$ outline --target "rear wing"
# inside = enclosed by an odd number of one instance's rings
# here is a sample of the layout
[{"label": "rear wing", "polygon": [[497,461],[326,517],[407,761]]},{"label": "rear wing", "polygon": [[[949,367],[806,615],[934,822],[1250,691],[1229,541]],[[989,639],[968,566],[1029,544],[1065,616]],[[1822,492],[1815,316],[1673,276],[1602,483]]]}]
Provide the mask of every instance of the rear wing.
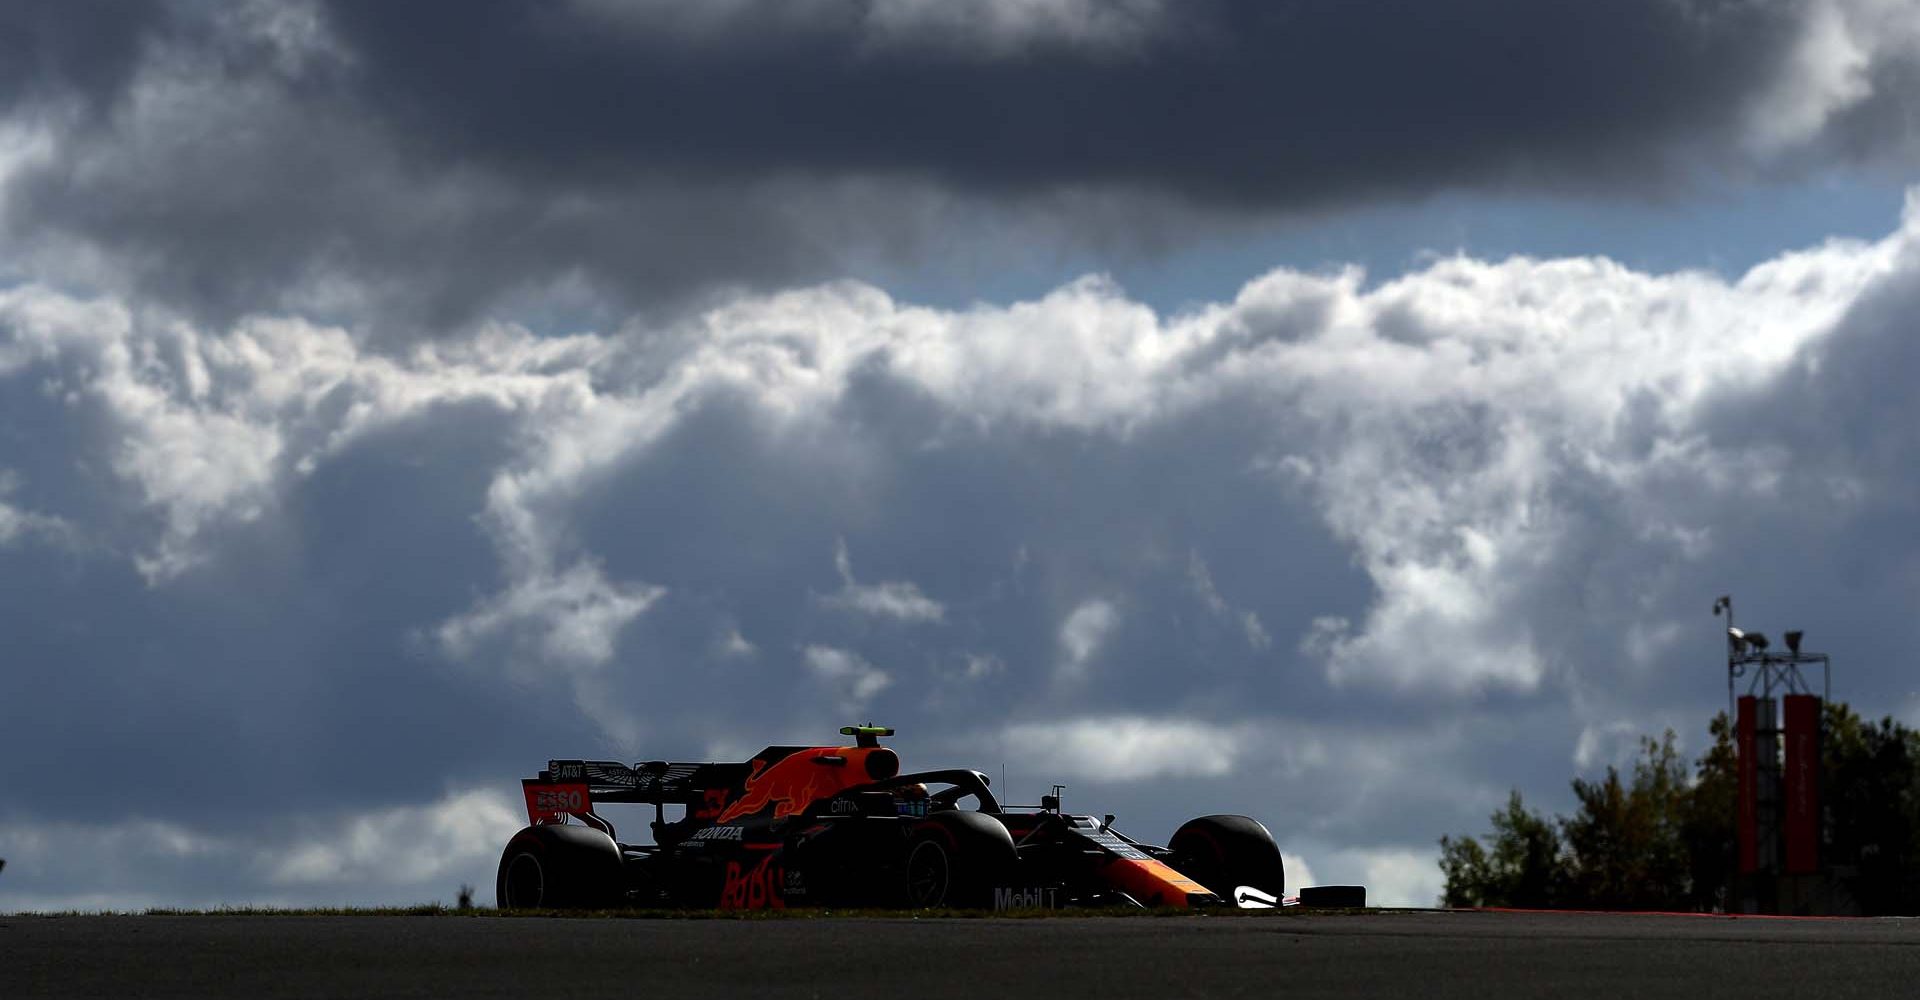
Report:
[{"label": "rear wing", "polygon": [[651,761],[628,765],[618,761],[552,759],[538,777],[522,781],[530,823],[563,822],[568,815],[598,827],[606,822],[593,814],[596,803],[638,803],[655,805],[656,822],[664,821],[661,805],[685,804],[689,820],[726,822],[740,817],[770,813],[776,817],[802,812],[811,802],[847,788],[892,778],[898,773],[899,761],[892,749],[874,746],[834,747],[770,746],[745,763],[704,763]]},{"label": "rear wing", "polygon": [[553,785],[582,786],[593,802],[695,805],[705,802],[710,791],[724,792],[739,787],[750,773],[749,765],[744,763],[690,763],[651,761],[629,765],[616,761],[552,760],[536,779],[523,779],[524,786]]},{"label": "rear wing", "polygon": [[594,813],[596,803],[638,803],[655,805],[656,822],[663,818],[659,808],[668,804],[686,805],[690,815],[715,811],[750,775],[750,765],[743,763],[692,763],[653,761],[630,765],[618,761],[550,760],[536,778],[521,779],[530,824],[562,823],[568,815],[613,835],[612,825]]}]

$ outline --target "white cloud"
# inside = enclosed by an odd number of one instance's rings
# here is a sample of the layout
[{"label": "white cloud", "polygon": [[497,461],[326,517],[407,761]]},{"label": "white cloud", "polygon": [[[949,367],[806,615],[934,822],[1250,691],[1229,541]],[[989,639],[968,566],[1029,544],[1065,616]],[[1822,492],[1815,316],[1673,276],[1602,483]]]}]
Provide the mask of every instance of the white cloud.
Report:
[{"label": "white cloud", "polygon": [[[977,0],[959,4],[937,0],[874,0],[852,6],[866,44],[875,48],[908,47],[953,49],[992,58],[1018,55],[1040,44],[1062,44],[1099,51],[1130,49],[1151,36],[1164,20],[1165,0]],[[795,28],[842,22],[849,14],[849,5],[835,0],[711,0],[693,5],[667,0],[573,0],[576,8],[627,31],[674,32],[695,40],[714,40],[747,24],[785,23]]]},{"label": "white cloud", "polygon": [[1197,595],[1216,616],[1225,616],[1231,614],[1231,608],[1219,593],[1207,565],[1196,551],[1189,554],[1189,580]]},{"label": "white cloud", "polygon": [[1283,851],[1282,858],[1288,895],[1295,895],[1303,887],[1321,884],[1314,872],[1305,859],[1300,856]]},{"label": "white cloud", "polygon": [[598,338],[541,340],[520,329],[490,326],[463,344],[422,348],[404,363],[362,352],[347,331],[294,319],[252,317],[224,335],[209,334],[179,322],[136,323],[131,312],[112,300],[81,301],[37,286],[0,290],[0,376],[37,363],[53,372],[42,387],[75,405],[98,404],[119,432],[108,458],[115,472],[138,489],[142,501],[164,515],[164,528],[135,559],[150,582],[160,583],[190,569],[205,556],[201,536],[213,525],[254,520],[271,507],[288,476],[305,473],[362,435],[439,405],[474,400],[537,414],[583,384]]},{"label": "white cloud", "polygon": [[1061,287],[1039,300],[1000,308],[979,307],[964,313],[940,313],[919,309],[901,311],[888,358],[890,367],[973,421],[1017,420],[1052,426],[1122,430],[1150,421],[1164,410],[1179,381],[1169,377],[1188,355],[1214,339],[1220,329],[1200,318],[1177,319],[1165,324],[1146,306],[1127,300],[1117,284],[1091,276]]},{"label": "white cloud", "polygon": [[1123,782],[1168,777],[1217,777],[1231,773],[1251,736],[1244,727],[1216,725],[1194,720],[1137,716],[1115,716],[1015,723],[1002,729],[996,737],[1002,745],[1019,748],[1024,767],[1070,778]]},{"label": "white cloud", "polygon": [[818,645],[805,647],[803,654],[809,670],[839,693],[843,711],[855,712],[862,710],[869,701],[892,683],[891,677],[885,672],[871,665],[855,653],[841,649]]},{"label": "white cloud", "polygon": [[1640,739],[1646,735],[1647,721],[1623,719],[1609,722],[1589,724],[1582,727],[1572,754],[1572,761],[1578,772],[1589,773],[1609,765],[1619,767],[1628,766],[1638,751]]},{"label": "white cloud", "polygon": [[1327,860],[1335,884],[1363,884],[1367,889],[1369,905],[1388,907],[1433,907],[1439,899],[1444,882],[1439,870],[1437,850],[1421,851],[1394,848],[1342,850]]},{"label": "white cloud", "polygon": [[965,679],[971,681],[980,681],[1004,672],[1007,666],[1002,659],[994,655],[968,652],[963,655],[965,666],[963,673]]},{"label": "white cloud", "polygon": [[0,547],[17,540],[34,539],[59,543],[71,543],[75,541],[73,526],[63,519],[18,508],[6,502],[5,498],[19,488],[20,478],[18,474],[0,467]]},{"label": "white cloud", "polygon": [[1063,656],[1057,672],[1066,680],[1079,680],[1085,677],[1091,662],[1108,636],[1119,623],[1119,613],[1111,602],[1103,599],[1089,599],[1076,606],[1060,625],[1058,640]]},{"label": "white cloud", "polygon": [[1803,23],[1788,57],[1769,87],[1755,96],[1746,120],[1749,144],[1760,154],[1776,154],[1816,140],[1834,119],[1876,96],[1875,80],[1897,78],[1897,67],[1920,60],[1920,17],[1906,0],[1810,0],[1799,7]]},{"label": "white cloud", "polygon": [[1248,610],[1241,613],[1241,625],[1250,648],[1260,652],[1272,647],[1272,638],[1255,612]]},{"label": "white cloud", "polygon": [[[134,819],[110,826],[96,826],[72,823],[11,826],[0,839],[0,855],[30,867],[80,843],[103,852],[146,856],[152,859],[182,859],[223,853],[231,848],[231,843],[222,838],[200,834],[181,824],[149,819]],[[16,863],[14,873],[17,878],[22,866]]]},{"label": "white cloud", "polygon": [[1189,555],[1189,580],[1196,594],[1215,617],[1238,622],[1250,648],[1256,651],[1267,650],[1272,644],[1272,639],[1255,612],[1250,610],[1236,612],[1219,593],[1207,564],[1196,551]]},{"label": "white cloud", "polygon": [[555,672],[571,687],[577,707],[623,750],[637,746],[646,727],[634,708],[609,696],[607,680],[602,676],[613,659],[621,633],[666,593],[665,587],[609,581],[598,565],[584,560],[557,574],[539,573],[516,580],[505,591],[482,600],[472,610],[441,623],[432,633],[443,653],[456,660],[502,667],[507,674],[523,682],[536,682]]},{"label": "white cloud", "polygon": [[835,567],[842,580],[842,588],[823,599],[828,605],[872,616],[890,618],[904,622],[940,622],[946,611],[941,603],[925,596],[916,584],[909,581],[889,581],[876,584],[860,584],[854,578],[851,561],[843,538],[836,541]]},{"label": "white cloud", "polygon": [[715,644],[721,656],[737,658],[754,656],[759,648],[744,636],[736,627],[728,630],[724,636]]},{"label": "white cloud", "polygon": [[[1448,260],[1342,302],[1336,319],[1321,334],[1254,353],[1245,363],[1301,393],[1295,408],[1314,429],[1269,461],[1285,483],[1317,496],[1330,527],[1353,544],[1379,595],[1362,622],[1337,629],[1331,620],[1306,639],[1336,682],[1403,688],[1536,688],[1549,666],[1528,616],[1515,613],[1542,577],[1558,570],[1557,553],[1583,543],[1563,483],[1574,478],[1589,484],[1581,503],[1622,501],[1650,534],[1696,535],[1706,527],[1636,495],[1644,482],[1703,475],[1692,417],[1720,391],[1751,386],[1778,372],[1794,352],[1826,333],[1869,284],[1889,273],[1904,236],[1876,245],[1837,243],[1763,264],[1732,284],[1702,274],[1640,275],[1605,261]],[[1242,311],[1266,295],[1258,281],[1239,296]]]},{"label": "white cloud", "polygon": [[[1836,242],[1769,261],[1733,282],[1698,273],[1644,275],[1603,260],[1444,260],[1368,291],[1356,271],[1316,277],[1282,270],[1249,283],[1231,302],[1164,319],[1099,278],[1073,283],[1033,302],[955,312],[900,306],[878,290],[848,282],[731,302],[662,340],[647,332],[543,339],[504,325],[395,358],[364,353],[347,332],[291,319],[248,319],[223,335],[143,320],[110,301],[84,302],[31,286],[0,293],[0,371],[77,361],[51,377],[77,401],[101,406],[119,429],[111,466],[164,521],[158,536],[135,550],[148,577],[160,583],[202,559],[209,527],[261,518],[291,483],[372,430],[453,402],[478,402],[512,416],[517,454],[494,472],[482,515],[509,578],[502,591],[444,628],[453,643],[533,618],[546,649],[574,662],[605,661],[615,634],[658,594],[651,586],[605,582],[566,525],[569,508],[583,492],[647,450],[710,397],[748,398],[768,429],[829,427],[857,372],[896,378],[987,433],[1008,422],[1128,439],[1142,428],[1212,407],[1253,407],[1288,429],[1252,466],[1283,471],[1278,486],[1311,498],[1376,589],[1364,614],[1328,607],[1349,626],[1304,637],[1334,682],[1398,690],[1538,689],[1552,666],[1523,606],[1585,531],[1560,484],[1577,477],[1592,501],[1617,505],[1651,537],[1690,539],[1683,552],[1708,552],[1711,525],[1644,492],[1678,476],[1710,489],[1767,489],[1765,478],[1713,478],[1770,464],[1760,455],[1700,455],[1709,446],[1692,420],[1716,394],[1760,385],[1827,332],[1872,283],[1890,272],[1912,229],[1875,244]],[[904,621],[944,621],[949,609],[906,580],[859,584],[842,549],[836,606]],[[1118,604],[1104,597],[1080,604],[1059,629],[1063,674],[1082,674],[1119,618]],[[1214,612],[1232,611],[1200,562],[1194,585]],[[1267,624],[1243,611],[1239,625],[1256,651],[1272,641]]]},{"label": "white cloud", "polygon": [[1787,72],[1778,77],[1771,91],[1756,103],[1749,118],[1750,140],[1762,153],[1773,153],[1817,137],[1833,115],[1871,95],[1872,87],[1867,77],[1871,55],[1849,29],[1843,1],[1815,0],[1805,5],[1806,24],[1785,67]]},{"label": "white cloud", "polygon": [[33,515],[23,513],[3,503],[0,503],[0,545],[4,545],[19,537],[31,533]]},{"label": "white cloud", "polygon": [[364,905],[451,901],[459,885],[487,886],[505,840],[526,821],[517,799],[498,790],[469,790],[416,805],[388,807],[348,816],[291,818],[291,826],[248,831],[229,826],[214,834],[175,822],[135,819],[107,823],[37,822],[0,826],[0,855],[9,863],[0,885],[0,912],[83,910],[135,911],[151,907]]},{"label": "white cloud", "polygon": [[865,19],[878,40],[888,43],[966,45],[997,55],[1015,54],[1039,43],[1065,43],[1098,50],[1130,48],[1145,40],[1157,29],[1166,9],[1163,0],[985,0],[960,5],[942,0],[878,0],[869,7]]},{"label": "white cloud", "polygon": [[334,35],[318,0],[243,0],[230,13],[223,26],[249,41],[263,43],[270,50],[277,69],[290,77],[298,77],[317,63],[344,65],[352,62],[352,56]]},{"label": "white cloud", "polygon": [[386,881],[406,885],[436,885],[458,874],[482,869],[495,859],[511,834],[526,823],[524,810],[506,794],[488,789],[455,793],[426,805],[397,807],[348,818],[302,836],[290,845],[277,845],[259,854],[268,871],[268,882],[280,886],[318,886]]},{"label": "white cloud", "polygon": [[[987,433],[1008,422],[1129,439],[1142,428],[1213,407],[1270,411],[1287,433],[1249,464],[1279,472],[1277,486],[1311,498],[1376,589],[1365,614],[1327,608],[1350,625],[1304,638],[1336,683],[1404,690],[1536,689],[1552,668],[1522,605],[1584,531],[1559,484],[1579,477],[1593,500],[1618,505],[1651,537],[1682,539],[1696,558],[1711,547],[1710,526],[1644,492],[1678,476],[1712,489],[1765,489],[1766,479],[1713,477],[1770,464],[1758,455],[1701,456],[1708,444],[1691,421],[1716,394],[1760,385],[1831,328],[1872,283],[1890,272],[1911,228],[1875,244],[1836,242],[1769,261],[1733,282],[1698,273],[1644,275],[1603,260],[1444,260],[1368,291],[1354,270],[1320,277],[1280,270],[1250,283],[1231,302],[1164,319],[1099,278],[1072,283],[1036,301],[953,312],[898,305],[877,289],[846,283],[732,301],[660,340],[653,331],[546,339],[500,325],[397,358],[365,353],[346,331],[290,319],[250,318],[223,335],[136,317],[110,300],[85,302],[31,286],[0,292],[0,372],[46,366],[57,390],[102,408],[119,430],[110,464],[163,519],[159,535],[133,551],[158,584],[203,559],[210,526],[259,519],[291,484],[371,431],[451,403],[478,402],[512,417],[516,456],[494,472],[482,515],[509,578],[501,592],[445,627],[453,641],[534,616],[549,649],[575,661],[605,660],[614,634],[656,595],[648,586],[602,582],[566,525],[575,498],[651,447],[708,397],[750,399],[769,431],[830,425],[857,372],[896,378]],[[904,621],[944,621],[949,609],[906,580],[859,584],[842,548],[834,606]],[[1120,615],[1105,597],[1076,607],[1059,631],[1064,673],[1082,673]],[[1233,612],[1200,562],[1193,583],[1211,611]],[[1254,650],[1271,643],[1269,625],[1247,610],[1238,623]]]},{"label": "white cloud", "polygon": [[1657,624],[1635,623],[1629,627],[1625,639],[1625,652],[1635,665],[1643,667],[1651,665],[1683,639],[1683,630],[1679,623],[1670,621]]},{"label": "white cloud", "polygon": [[1465,688],[1482,683],[1530,690],[1540,682],[1545,667],[1525,623],[1503,622],[1488,580],[1443,567],[1415,564],[1384,566],[1374,576],[1383,587],[1384,599],[1372,612],[1363,631],[1351,633],[1346,618],[1323,618],[1303,641],[1302,650],[1325,658],[1329,679],[1336,683],[1384,681],[1394,686]]},{"label": "white cloud", "polygon": [[588,668],[598,668],[612,659],[619,632],[665,594],[665,588],[638,584],[619,584],[608,580],[599,566],[584,561],[559,574],[521,579],[505,592],[483,600],[474,610],[441,624],[436,635],[447,652],[457,657],[471,656],[479,645],[511,633],[517,626],[530,625],[538,632],[537,652],[547,661]]},{"label": "white cloud", "polygon": [[[32,362],[48,363],[72,355],[86,365],[83,384],[70,385],[56,379],[46,387],[75,399],[81,394],[99,401],[125,431],[119,446],[110,457],[115,472],[138,486],[147,502],[165,513],[165,530],[150,553],[137,558],[149,580],[162,580],[194,564],[193,539],[208,522],[223,515],[243,522],[257,516],[282,446],[279,428],[228,407],[196,405],[195,398],[206,396],[204,363],[194,332],[178,328],[137,337],[129,312],[111,302],[84,303],[31,286],[0,292],[0,324],[9,336],[0,346],[0,374]],[[180,360],[180,371],[168,371],[167,356]]]}]

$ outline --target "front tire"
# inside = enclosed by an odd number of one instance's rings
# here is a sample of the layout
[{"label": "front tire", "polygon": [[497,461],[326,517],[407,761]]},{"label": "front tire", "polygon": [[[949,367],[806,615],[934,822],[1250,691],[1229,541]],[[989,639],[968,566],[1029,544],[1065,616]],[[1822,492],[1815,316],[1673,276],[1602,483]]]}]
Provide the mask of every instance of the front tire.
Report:
[{"label": "front tire", "polygon": [[625,897],[621,855],[618,846],[605,833],[581,826],[547,824],[525,827],[511,838],[503,852],[496,877],[496,904],[502,909],[554,909],[603,908],[615,905]]},{"label": "front tire", "polygon": [[1212,815],[1191,820],[1176,831],[1167,846],[1176,856],[1175,867],[1223,900],[1234,902],[1235,889],[1248,886],[1277,898],[1284,896],[1284,864],[1279,850],[1269,831],[1255,819],[1242,815]]},{"label": "front tire", "polygon": [[906,902],[911,908],[988,908],[992,906],[994,890],[1007,884],[1017,863],[1017,853],[1007,827],[983,814],[970,812],[942,812],[917,825],[909,836],[904,867]]}]

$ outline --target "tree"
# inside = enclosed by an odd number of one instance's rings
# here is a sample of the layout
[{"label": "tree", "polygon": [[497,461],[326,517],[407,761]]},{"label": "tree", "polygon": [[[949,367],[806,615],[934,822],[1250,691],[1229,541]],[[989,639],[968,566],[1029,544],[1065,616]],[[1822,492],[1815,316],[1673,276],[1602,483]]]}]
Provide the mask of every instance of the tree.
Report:
[{"label": "tree", "polygon": [[1714,743],[1697,763],[1692,788],[1681,808],[1681,837],[1688,860],[1687,909],[1703,912],[1725,911],[1736,865],[1736,817],[1738,790],[1738,767],[1732,719],[1722,711],[1708,724]]},{"label": "tree", "polygon": [[1545,908],[1557,905],[1566,878],[1561,841],[1554,822],[1525,808],[1520,791],[1512,791],[1506,807],[1491,814],[1493,830],[1488,838],[1491,851],[1471,836],[1441,838],[1441,868],[1446,878],[1442,905],[1467,907],[1490,906]]},{"label": "tree", "polygon": [[1506,900],[1493,898],[1496,894],[1493,889],[1494,879],[1486,851],[1473,836],[1454,837],[1443,835],[1440,840],[1441,854],[1439,863],[1445,880],[1440,905],[1444,907],[1476,907],[1506,904]]},{"label": "tree", "polygon": [[1876,724],[1865,722],[1845,704],[1829,704],[1826,709],[1822,756],[1823,798],[1827,820],[1826,860],[1866,914],[1920,914],[1920,735],[1889,717]]},{"label": "tree", "polygon": [[1685,767],[1674,747],[1674,734],[1669,730],[1661,741],[1643,738],[1630,785],[1623,783],[1618,768],[1609,767],[1604,781],[1573,780],[1572,786],[1581,808],[1572,818],[1561,821],[1569,853],[1570,886],[1566,898],[1574,906],[1601,909],[1677,909],[1687,906],[1690,898],[1690,863],[1683,834],[1685,805],[1690,792]]}]

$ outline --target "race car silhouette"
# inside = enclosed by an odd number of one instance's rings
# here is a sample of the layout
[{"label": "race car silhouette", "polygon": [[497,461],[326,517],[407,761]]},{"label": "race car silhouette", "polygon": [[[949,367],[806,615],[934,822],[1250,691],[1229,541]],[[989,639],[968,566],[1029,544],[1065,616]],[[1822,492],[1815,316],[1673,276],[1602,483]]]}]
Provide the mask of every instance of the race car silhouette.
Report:
[{"label": "race car silhouette", "polygon": [[[878,741],[892,729],[861,725],[840,730],[856,740],[852,746],[771,746],[740,764],[551,760],[538,777],[522,781],[530,824],[510,838],[500,860],[495,890],[502,908],[598,908],[622,906],[760,909],[799,906],[1010,908],[1114,905],[1163,908],[1279,906],[1285,889],[1282,856],[1265,826],[1243,815],[1204,816],[1182,825],[1165,847],[1140,843],[1112,829],[1112,816],[1075,815],[1060,810],[1060,785],[1036,807],[1005,807],[993,796],[987,775],[967,768],[901,773],[898,754]],[[654,805],[653,844],[625,844],[595,807],[610,802]],[[668,805],[684,806],[683,818],[667,820]]]}]

